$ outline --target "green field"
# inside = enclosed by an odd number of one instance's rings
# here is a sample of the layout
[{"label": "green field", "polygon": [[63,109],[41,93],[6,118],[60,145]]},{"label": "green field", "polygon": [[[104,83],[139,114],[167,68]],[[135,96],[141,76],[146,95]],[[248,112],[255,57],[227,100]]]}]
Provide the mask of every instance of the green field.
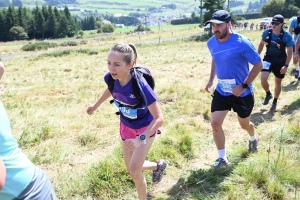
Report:
[{"label": "green field", "polygon": [[[6,66],[6,71],[0,83],[0,98],[6,108],[11,121],[13,133],[25,153],[33,162],[44,170],[52,182],[58,198],[62,200],[101,200],[122,199],[127,200],[138,199],[133,184],[125,168],[120,151],[121,142],[118,131],[119,123],[115,106],[106,102],[91,116],[86,113],[87,107],[95,102],[106,87],[102,77],[107,73],[107,53],[112,45],[119,42],[132,42],[137,44],[139,63],[150,69],[156,81],[156,91],[165,122],[161,128],[162,134],[158,136],[148,156],[148,160],[166,159],[168,166],[161,184],[156,185],[151,184],[151,172],[145,172],[150,200],[187,200],[210,199],[214,200],[227,199],[300,199],[300,170],[299,166],[300,154],[300,103],[299,84],[292,75],[295,69],[291,63],[288,73],[283,81],[283,89],[279,99],[277,112],[269,111],[269,105],[263,106],[261,102],[265,95],[258,76],[254,82],[255,105],[251,118],[261,139],[258,154],[247,154],[248,136],[239,125],[235,114],[230,112],[224,122],[224,130],[226,134],[226,146],[231,164],[229,168],[218,171],[209,170],[217,157],[217,153],[212,135],[210,115],[211,95],[204,90],[210,75],[211,57],[205,42],[197,42],[193,39],[185,39],[184,36],[201,34],[203,29],[186,26],[175,26],[180,28],[165,26],[161,32],[157,31],[141,35],[128,35],[116,32],[111,34],[98,34],[94,31],[84,32],[84,39],[67,38],[47,41],[60,44],[69,40],[77,42],[77,46],[67,47],[61,46],[33,52],[25,52],[20,49],[29,41],[21,41],[2,43],[0,47],[1,56],[34,55],[26,58],[16,58],[3,61]],[[257,46],[261,39],[261,31],[239,31],[247,37]],[[272,92],[274,88],[274,76],[271,74],[269,81]],[[85,54],[91,50],[98,54]],[[175,37],[179,39],[175,41],[167,40]]]}]

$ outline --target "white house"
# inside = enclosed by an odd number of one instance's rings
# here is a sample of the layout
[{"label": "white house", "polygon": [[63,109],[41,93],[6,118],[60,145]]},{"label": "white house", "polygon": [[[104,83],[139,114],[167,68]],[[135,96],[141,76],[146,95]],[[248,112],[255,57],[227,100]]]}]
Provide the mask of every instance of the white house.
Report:
[{"label": "white house", "polygon": [[116,24],[115,26],[118,28],[124,28],[126,26],[123,24]]}]

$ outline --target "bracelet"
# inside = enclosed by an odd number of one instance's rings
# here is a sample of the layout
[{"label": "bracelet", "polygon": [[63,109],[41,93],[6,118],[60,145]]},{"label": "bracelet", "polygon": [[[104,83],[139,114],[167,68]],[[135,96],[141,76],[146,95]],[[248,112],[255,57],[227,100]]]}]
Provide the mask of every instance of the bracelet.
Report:
[{"label": "bracelet", "polygon": [[287,64],[284,65],[287,69],[289,65]]}]

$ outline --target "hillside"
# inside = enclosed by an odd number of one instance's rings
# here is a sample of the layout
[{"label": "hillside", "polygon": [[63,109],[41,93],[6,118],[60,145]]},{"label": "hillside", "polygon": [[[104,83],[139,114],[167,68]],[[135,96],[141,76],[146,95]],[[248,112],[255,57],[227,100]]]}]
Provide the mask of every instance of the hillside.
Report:
[{"label": "hillside", "polygon": [[[100,14],[127,15],[131,13],[136,13],[143,14],[147,13],[153,16],[179,16],[190,14],[194,11],[198,14],[199,10],[200,0],[178,0],[174,1],[170,0],[131,0],[133,1],[125,0],[71,0],[64,0],[60,1],[56,0],[21,0],[24,6],[33,7],[37,5],[41,6],[47,4],[63,8],[66,4],[68,6],[72,14],[75,15]],[[250,1],[252,5],[257,2],[256,9],[260,9],[260,8],[267,0],[259,0],[255,1],[247,0],[228,0],[225,4],[229,2],[230,8],[233,12],[247,12]],[[172,9],[172,7],[167,7],[172,4],[175,5],[176,9]],[[256,12],[259,10],[250,10],[250,12]]]},{"label": "hillside", "polygon": [[[251,119],[254,123],[261,138],[258,154],[247,155],[247,134],[241,129],[233,112],[229,113],[224,123],[224,127],[229,158],[232,164],[228,170],[219,174],[212,174],[208,170],[216,158],[217,154],[211,133],[210,116],[211,94],[204,91],[210,72],[211,57],[205,43],[184,39],[186,35],[199,34],[199,28],[176,30],[163,27],[163,31],[140,35],[128,35],[117,32],[110,35],[91,33],[84,39],[67,38],[48,41],[58,43],[63,43],[69,40],[76,41],[79,45],[70,47],[60,46],[34,52],[26,58],[16,56],[25,54],[20,48],[29,42],[25,41],[2,43],[0,51],[6,55],[14,55],[14,59],[3,61],[6,66],[6,71],[0,85],[0,96],[11,120],[13,132],[23,150],[30,159],[44,170],[51,180],[58,198],[62,200],[102,200],[121,199],[128,200],[137,199],[132,181],[123,181],[129,175],[124,168],[124,164],[120,155],[121,143],[118,130],[118,118],[115,114],[116,108],[107,101],[91,116],[86,114],[86,107],[97,100],[105,88],[103,77],[107,72],[107,53],[110,47],[118,41],[137,43],[140,63],[151,69],[156,81],[156,91],[164,117],[164,123],[161,128],[162,134],[158,136],[149,155],[148,160],[166,159],[169,164],[162,182],[156,186],[151,184],[151,172],[144,172],[149,186],[149,200],[238,199],[300,199],[299,187],[300,183],[299,153],[300,115],[299,109],[300,103],[299,84],[292,75],[294,70],[292,64],[283,83],[283,89],[279,100],[277,112],[269,111],[269,106],[260,105],[265,94],[258,78],[254,81],[256,102]],[[260,41],[261,31],[248,31],[240,31],[257,46]],[[92,185],[91,180],[98,183],[96,173],[106,172],[101,186]],[[274,76],[270,75],[270,84],[273,92],[274,84]],[[180,38],[176,41],[166,40],[170,38]],[[159,39],[165,40],[158,44]]]}]

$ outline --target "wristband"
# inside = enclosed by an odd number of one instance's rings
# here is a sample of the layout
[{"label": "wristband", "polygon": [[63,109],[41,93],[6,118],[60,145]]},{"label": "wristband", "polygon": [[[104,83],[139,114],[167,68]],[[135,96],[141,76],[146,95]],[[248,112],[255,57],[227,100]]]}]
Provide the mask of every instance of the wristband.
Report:
[{"label": "wristband", "polygon": [[287,64],[284,65],[287,69],[289,65]]}]

